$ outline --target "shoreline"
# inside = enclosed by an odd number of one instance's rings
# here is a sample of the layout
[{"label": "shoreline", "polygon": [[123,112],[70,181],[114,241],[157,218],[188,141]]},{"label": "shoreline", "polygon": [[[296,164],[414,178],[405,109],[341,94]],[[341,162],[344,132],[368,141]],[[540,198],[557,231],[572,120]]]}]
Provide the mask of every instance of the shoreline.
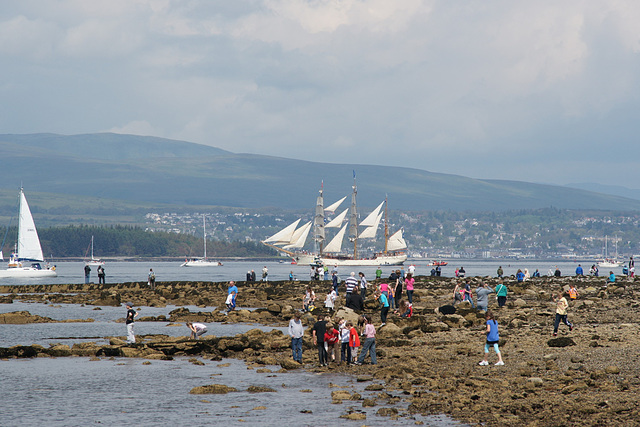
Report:
[{"label": "shoreline", "polygon": [[[386,326],[380,329],[377,303],[368,298],[364,311],[372,314],[377,328],[378,365],[317,367],[316,354],[308,329],[316,318],[304,315],[305,332],[303,366],[291,360],[290,339],[279,331],[269,333],[252,331],[232,337],[211,337],[198,341],[162,337],[130,347],[122,346],[117,340],[101,349],[83,343],[77,348],[44,349],[35,352],[57,357],[83,352],[96,358],[98,351],[130,357],[155,358],[185,354],[206,357],[231,357],[258,364],[277,364],[286,369],[302,368],[314,372],[341,372],[357,375],[368,375],[385,382],[385,390],[401,393],[410,400],[409,411],[425,415],[446,414],[462,422],[490,425],[564,425],[633,424],[640,416],[639,406],[636,401],[640,387],[640,364],[637,360],[640,288],[635,281],[625,278],[610,286],[604,287],[604,278],[545,277],[518,284],[510,278],[504,279],[509,291],[507,306],[497,310],[494,296],[490,296],[490,308],[496,312],[500,327],[501,347],[506,366],[492,366],[496,356],[490,352],[491,366],[477,366],[482,357],[484,316],[463,303],[454,315],[438,316],[433,309],[451,301],[455,279],[418,276],[416,280],[414,317],[407,319],[390,316]],[[157,282],[157,292],[149,291],[144,282],[100,285],[46,285],[0,286],[0,294],[9,289],[27,293],[15,296],[16,301],[104,305],[116,306],[130,299],[135,305],[160,307],[167,304],[223,307],[227,284],[210,282]],[[174,322],[197,320],[206,322],[253,323],[269,326],[286,326],[294,309],[300,308],[303,291],[309,281],[237,283],[239,288],[238,305],[246,307],[263,307],[252,311],[240,310],[227,316],[215,311],[198,313],[175,309],[168,320]],[[549,294],[571,283],[576,283],[580,296],[570,306],[569,319],[577,327],[571,332],[562,326],[556,339],[551,335],[555,310]],[[330,283],[317,281],[314,285],[320,302]],[[470,277],[472,284],[483,280],[494,288],[497,279]],[[0,349],[8,357],[27,357],[24,348],[21,356],[13,356]]]}]

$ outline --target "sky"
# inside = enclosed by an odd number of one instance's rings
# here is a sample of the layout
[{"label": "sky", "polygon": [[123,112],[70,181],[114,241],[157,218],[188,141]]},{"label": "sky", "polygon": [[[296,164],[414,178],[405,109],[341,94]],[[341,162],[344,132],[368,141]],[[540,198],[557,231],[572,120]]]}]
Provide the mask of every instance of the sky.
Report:
[{"label": "sky", "polygon": [[108,0],[7,0],[0,7],[0,133],[51,133],[70,134],[110,132],[150,135],[205,144],[238,153],[253,153],[323,162],[399,166],[485,179],[503,179],[558,184],[590,182],[640,188],[638,121],[640,114],[640,1],[581,1],[319,0]]}]

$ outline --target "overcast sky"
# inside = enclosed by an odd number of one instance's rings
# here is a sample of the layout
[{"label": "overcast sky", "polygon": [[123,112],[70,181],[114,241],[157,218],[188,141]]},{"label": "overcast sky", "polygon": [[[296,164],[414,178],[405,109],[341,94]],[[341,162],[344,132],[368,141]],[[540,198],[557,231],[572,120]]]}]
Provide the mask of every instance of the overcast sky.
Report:
[{"label": "overcast sky", "polygon": [[186,140],[229,150],[327,162],[397,165],[468,176],[552,183],[595,182],[640,188],[639,150],[640,106],[640,1],[539,1],[303,0],[156,0],[19,0],[1,2],[0,11],[0,133],[48,132],[70,134],[111,131]]}]

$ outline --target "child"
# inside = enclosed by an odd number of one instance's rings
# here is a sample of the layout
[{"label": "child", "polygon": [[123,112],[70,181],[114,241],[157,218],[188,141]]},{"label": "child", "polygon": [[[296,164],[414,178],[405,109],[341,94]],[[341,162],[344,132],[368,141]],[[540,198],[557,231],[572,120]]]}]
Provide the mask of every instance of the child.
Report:
[{"label": "child", "polygon": [[310,286],[307,286],[306,292],[304,297],[303,298],[303,310],[306,312],[312,311],[311,306],[314,304],[316,297],[314,292]]},{"label": "child", "polygon": [[572,283],[568,292],[571,300],[576,300],[578,295],[577,288],[576,290],[576,285]]},{"label": "child", "polygon": [[569,330],[572,332],[573,326],[567,319],[567,313],[568,303],[566,299],[567,293],[558,293],[555,299],[557,305],[554,325],[554,329],[553,336],[557,336],[558,327],[561,321],[566,325],[569,326]]},{"label": "child", "polygon": [[489,350],[489,346],[492,344],[498,358],[498,362],[494,365],[499,366],[504,365],[498,344],[499,340],[498,324],[493,315],[490,310],[486,312],[486,323],[487,327],[485,332],[486,336],[486,341],[484,349],[484,359],[478,365],[485,366],[489,365],[488,360]]},{"label": "child", "polygon": [[236,293],[237,292],[233,291],[232,292],[228,294],[226,301],[227,311],[226,313],[230,313],[229,312],[234,310],[236,306]]},{"label": "child", "polygon": [[[388,300],[384,293],[377,292],[376,297],[379,300],[381,308],[381,327],[386,325],[387,316],[390,308],[390,305]],[[365,328],[366,330],[366,325]]]},{"label": "child", "polygon": [[327,323],[327,329],[324,338],[327,354],[331,354],[331,360],[338,361],[338,365],[340,364],[340,360],[338,355],[339,339],[339,332],[334,327],[332,323]]},{"label": "child", "polygon": [[205,325],[201,323],[193,322],[195,323],[189,322],[187,322],[186,325],[190,330],[191,332],[190,338],[193,339],[198,340],[200,336],[204,334],[208,331],[206,325]]},{"label": "child", "polygon": [[357,361],[357,357],[358,349],[360,345],[360,341],[359,336],[357,329],[353,326],[352,322],[348,322],[347,327],[349,330],[349,346],[351,350],[351,354],[352,358],[348,363],[353,363]]},{"label": "child", "polygon": [[332,314],[335,308],[335,301],[337,298],[336,290],[332,289],[331,292],[326,295],[325,302],[325,308],[327,308],[330,313],[331,314]]},{"label": "child", "polygon": [[366,338],[363,347],[363,349],[356,363],[358,365],[362,365],[366,356],[367,356],[367,351],[370,355],[371,359],[371,364],[375,365],[377,363],[376,358],[376,352],[375,345],[376,341],[375,334],[376,336],[376,331],[370,316],[366,316],[366,321],[365,330],[364,334]]},{"label": "child", "polygon": [[400,317],[409,318],[412,316],[412,305],[406,300],[401,300],[399,303],[399,310],[396,311],[396,314],[400,315]]},{"label": "child", "polygon": [[350,328],[347,327],[346,320],[342,319],[339,324],[339,328],[341,348],[341,360],[348,364],[352,363],[351,362],[352,355],[351,350],[349,343],[350,339]]},{"label": "child", "polygon": [[467,281],[464,288],[464,296],[463,301],[469,301],[472,307],[475,308],[475,305],[473,301],[473,293],[471,289],[470,283]]}]

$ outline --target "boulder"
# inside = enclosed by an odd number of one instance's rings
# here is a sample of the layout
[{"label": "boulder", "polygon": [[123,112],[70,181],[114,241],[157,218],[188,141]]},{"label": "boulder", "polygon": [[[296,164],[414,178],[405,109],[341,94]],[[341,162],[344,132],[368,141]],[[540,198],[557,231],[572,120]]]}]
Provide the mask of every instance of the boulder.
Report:
[{"label": "boulder", "polygon": [[346,319],[347,322],[351,321],[353,325],[357,325],[359,314],[350,308],[345,307],[341,307],[335,314],[335,317],[340,317]]},{"label": "boulder", "polygon": [[[435,332],[442,332],[449,331],[451,327],[447,324],[443,322],[435,322],[430,324],[429,324],[424,327],[424,332],[432,333]],[[411,338],[411,333],[410,336]]]},{"label": "boulder", "polygon": [[218,384],[211,384],[213,385],[208,385],[195,387],[188,393],[193,394],[226,394],[230,392],[236,392],[237,390],[236,388]]}]

